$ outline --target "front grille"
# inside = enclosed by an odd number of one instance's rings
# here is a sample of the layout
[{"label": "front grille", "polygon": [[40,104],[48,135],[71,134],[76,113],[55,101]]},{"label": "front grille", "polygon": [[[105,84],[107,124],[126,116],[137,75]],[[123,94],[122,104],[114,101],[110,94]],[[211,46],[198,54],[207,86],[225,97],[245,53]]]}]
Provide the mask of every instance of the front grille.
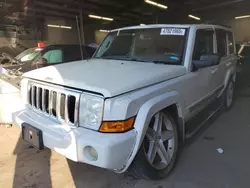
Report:
[{"label": "front grille", "polygon": [[31,107],[35,110],[60,121],[61,122],[74,125],[77,125],[79,107],[80,93],[81,92],[73,90],[62,88],[64,87],[58,87],[37,83],[29,83],[28,92],[28,102]]}]

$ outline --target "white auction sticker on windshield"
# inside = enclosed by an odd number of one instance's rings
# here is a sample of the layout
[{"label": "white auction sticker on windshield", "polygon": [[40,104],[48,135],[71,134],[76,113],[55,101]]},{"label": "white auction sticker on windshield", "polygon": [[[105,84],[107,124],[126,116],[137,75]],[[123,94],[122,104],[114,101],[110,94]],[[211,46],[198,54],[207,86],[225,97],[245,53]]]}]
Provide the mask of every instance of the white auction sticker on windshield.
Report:
[{"label": "white auction sticker on windshield", "polygon": [[162,28],[161,31],[160,35],[177,35],[184,36],[185,34],[185,29],[175,28]]}]

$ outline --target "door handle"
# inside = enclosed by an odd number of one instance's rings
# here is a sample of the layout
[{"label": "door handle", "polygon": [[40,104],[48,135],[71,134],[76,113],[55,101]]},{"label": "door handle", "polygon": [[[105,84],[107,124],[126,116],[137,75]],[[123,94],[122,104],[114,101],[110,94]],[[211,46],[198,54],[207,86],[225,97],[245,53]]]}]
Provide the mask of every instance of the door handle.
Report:
[{"label": "door handle", "polygon": [[212,69],[211,73],[214,74],[218,71],[218,68],[213,68],[215,69]]},{"label": "door handle", "polygon": [[230,65],[233,63],[229,62],[227,64],[226,62],[226,67],[232,66]]}]

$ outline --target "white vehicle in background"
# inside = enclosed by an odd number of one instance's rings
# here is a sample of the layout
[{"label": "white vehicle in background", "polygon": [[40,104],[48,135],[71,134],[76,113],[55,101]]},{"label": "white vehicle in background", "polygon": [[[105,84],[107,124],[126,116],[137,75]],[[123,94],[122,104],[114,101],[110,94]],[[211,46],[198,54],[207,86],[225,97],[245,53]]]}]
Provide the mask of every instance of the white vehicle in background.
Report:
[{"label": "white vehicle in background", "polygon": [[23,103],[20,96],[20,82],[22,74],[21,65],[31,62],[39,56],[43,48],[39,47],[34,47],[36,48],[31,48],[26,50],[14,57],[6,53],[2,53],[3,59],[1,60],[0,71],[0,124],[12,124],[12,112],[14,112],[23,109],[24,107]]},{"label": "white vehicle in background", "polygon": [[[221,107],[230,108],[233,102],[233,94],[236,75],[235,73],[236,59],[234,37],[231,28],[215,25],[148,25],[137,27],[130,27],[114,30],[108,34],[91,60],[81,61],[42,68],[25,74],[21,86],[22,99],[26,105],[25,109],[13,115],[14,123],[22,129],[23,139],[41,149],[46,147],[57,152],[74,161],[85,163],[122,173],[130,169],[142,178],[157,179],[165,177],[171,170],[175,164],[180,144],[200,128],[201,124]],[[200,117],[204,117],[199,122]]]}]

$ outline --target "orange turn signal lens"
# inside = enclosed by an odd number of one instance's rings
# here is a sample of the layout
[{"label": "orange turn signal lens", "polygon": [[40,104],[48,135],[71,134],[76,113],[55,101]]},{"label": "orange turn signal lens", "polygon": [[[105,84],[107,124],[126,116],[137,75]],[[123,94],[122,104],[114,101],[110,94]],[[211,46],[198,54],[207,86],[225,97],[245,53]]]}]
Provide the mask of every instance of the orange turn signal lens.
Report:
[{"label": "orange turn signal lens", "polygon": [[126,120],[122,121],[107,121],[102,122],[101,126],[99,130],[100,132],[107,133],[120,133],[125,132],[133,128],[134,125],[135,117],[133,117]]}]

